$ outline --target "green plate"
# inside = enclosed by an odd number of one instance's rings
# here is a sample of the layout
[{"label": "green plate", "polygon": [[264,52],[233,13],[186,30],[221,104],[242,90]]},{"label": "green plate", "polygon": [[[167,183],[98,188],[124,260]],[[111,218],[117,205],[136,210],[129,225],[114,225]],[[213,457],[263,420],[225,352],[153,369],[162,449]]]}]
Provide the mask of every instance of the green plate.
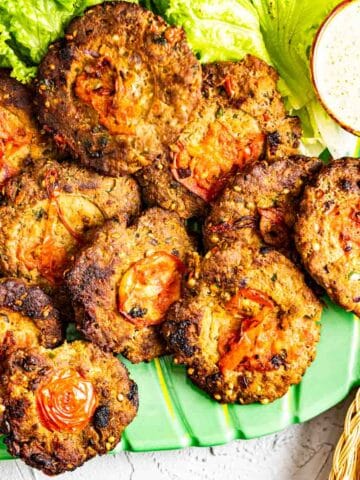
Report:
[{"label": "green plate", "polygon": [[[126,362],[132,377],[138,383],[140,402],[139,414],[123,435],[123,439],[114,452],[124,450],[141,452],[168,449],[176,449],[189,446],[212,446],[226,443],[234,439],[248,439],[263,436],[280,430],[292,424],[306,421],[328,409],[343,399],[353,387],[360,384],[360,320],[327,301],[322,320],[322,332],[316,360],[309,369],[299,385],[291,388],[287,395],[269,405],[220,405],[192,384],[185,374],[184,368],[174,364],[169,357],[159,359],[147,364],[132,365]],[[5,447],[0,441],[0,459],[10,459]]]}]

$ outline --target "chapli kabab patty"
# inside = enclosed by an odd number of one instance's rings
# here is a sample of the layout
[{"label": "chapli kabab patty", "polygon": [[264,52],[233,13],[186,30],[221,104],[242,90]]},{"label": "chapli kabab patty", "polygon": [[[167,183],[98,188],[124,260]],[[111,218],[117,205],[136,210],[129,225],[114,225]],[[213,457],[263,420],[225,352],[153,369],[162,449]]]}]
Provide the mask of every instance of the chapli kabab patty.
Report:
[{"label": "chapli kabab patty", "polygon": [[134,225],[128,227],[126,221],[110,221],[99,229],[91,244],[84,248],[76,260],[73,268],[67,275],[67,285],[71,295],[78,329],[90,340],[105,350],[123,354],[126,358],[135,363],[157,357],[165,352],[165,345],[159,331],[159,327],[170,305],[180,298],[183,278],[187,273],[187,268],[195,255],[194,246],[177,214],[154,208],[145,212]]},{"label": "chapli kabab patty", "polygon": [[142,187],[143,200],[150,206],[157,205],[170,210],[175,210],[183,218],[205,216],[207,204],[215,199],[235,172],[265,156],[272,161],[278,156],[298,153],[299,140],[301,133],[299,119],[295,117],[288,117],[280,95],[276,87],[278,76],[274,69],[261,60],[249,55],[243,61],[203,65],[203,98],[191,121],[184,129],[177,141],[171,145],[168,152],[158,158],[155,162],[138,173],[138,179]]},{"label": "chapli kabab patty", "polygon": [[[30,286],[20,279],[4,278],[0,280],[0,379],[3,373],[4,359],[12,352],[20,348],[31,347],[41,345],[47,348],[55,348],[63,339],[64,329],[60,320],[58,311],[55,309],[50,298],[37,286]],[[4,410],[4,392],[0,382],[0,431],[1,433],[2,417]]]},{"label": "chapli kabab patty", "polygon": [[360,160],[353,158],[344,158],[339,160],[333,161],[322,169],[314,183],[306,188],[302,202],[299,217],[295,227],[296,237],[296,244],[306,268],[314,278],[326,291],[333,300],[347,310],[352,311],[360,317]]},{"label": "chapli kabab patty", "polygon": [[222,62],[203,65],[203,93],[205,97],[211,99],[221,97],[225,105],[242,110],[256,119],[266,136],[266,157],[270,160],[285,156],[297,154],[302,133],[300,118],[287,115],[282,98],[276,87],[279,77],[275,69],[258,58],[248,54],[241,62]]},{"label": "chapli kabab patty", "polygon": [[138,214],[140,201],[138,187],[135,181],[128,177],[117,178],[105,177],[78,167],[69,163],[61,163],[51,160],[42,160],[19,176],[10,180],[2,189],[2,205],[0,209],[0,268],[4,274],[23,277],[51,290],[62,285],[64,270],[68,267],[72,256],[85,241],[90,229],[101,224],[107,219],[117,215],[125,215],[132,216]]},{"label": "chapli kabab patty", "polygon": [[201,266],[199,279],[193,281],[193,289],[169,310],[162,330],[177,363],[187,365],[187,372],[192,381],[219,401],[227,403],[248,403],[257,402],[268,403],[284,395],[292,384],[299,383],[306,369],[315,357],[317,343],[319,339],[319,323],[322,307],[312,292],[306,285],[303,276],[289,260],[278,252],[267,247],[256,249],[237,241],[229,245],[224,243],[208,252]]},{"label": "chapli kabab patty", "polygon": [[204,237],[205,243],[209,249],[224,240],[230,241],[247,237],[250,242],[253,237],[260,236],[266,244],[286,252],[292,249],[292,232],[301,196],[306,185],[321,167],[322,163],[319,159],[300,156],[292,156],[272,163],[264,162],[258,163],[237,174],[213,205],[204,227]]},{"label": "chapli kabab patty", "polygon": [[133,173],[151,163],[163,150],[164,146],[173,141],[189,119],[200,98],[201,80],[201,68],[196,58],[187,45],[184,31],[180,28],[167,25],[164,20],[137,5],[126,2],[106,2],[87,11],[83,17],[73,21],[68,28],[64,39],[52,45],[40,66],[36,86],[39,117],[42,124],[53,133],[58,144],[68,149],[84,165],[113,176]]},{"label": "chapli kabab patty", "polygon": [[9,76],[9,70],[0,69],[0,186],[9,178],[17,174],[30,159],[36,160],[52,149],[47,140],[40,131],[39,127],[35,120],[35,115],[33,108],[30,89]]},{"label": "chapli kabab patty", "polygon": [[129,377],[126,369],[115,356],[102,352],[97,346],[81,341],[77,341],[70,344],[65,344],[51,351],[40,347],[19,350],[10,355],[2,382],[5,389],[5,408],[3,426],[6,435],[5,440],[9,453],[22,459],[29,465],[39,469],[50,476],[74,469],[97,454],[103,454],[114,448],[120,440],[123,431],[136,415],[138,407],[137,386]]}]

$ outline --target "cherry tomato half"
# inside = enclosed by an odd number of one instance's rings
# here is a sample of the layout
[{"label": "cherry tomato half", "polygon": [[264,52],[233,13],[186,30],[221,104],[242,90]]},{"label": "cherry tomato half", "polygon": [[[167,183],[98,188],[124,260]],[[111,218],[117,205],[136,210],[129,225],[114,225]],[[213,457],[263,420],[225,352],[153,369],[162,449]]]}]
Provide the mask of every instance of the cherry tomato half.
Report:
[{"label": "cherry tomato half", "polygon": [[42,425],[51,431],[77,432],[82,430],[90,421],[95,411],[97,403],[95,391],[91,382],[85,379],[74,369],[68,369],[53,375],[48,381],[39,387],[36,396],[37,407]]},{"label": "cherry tomato half", "polygon": [[[244,127],[242,118],[232,118],[225,121],[219,119],[209,124],[207,131],[201,141],[197,145],[178,143],[175,150],[172,154],[172,174],[176,180],[205,201],[210,202],[217,196],[226,185],[230,175],[240,168],[257,160],[262,153],[264,142],[264,135],[256,129],[253,130],[249,127]],[[241,134],[246,128],[248,131],[245,135]]]},{"label": "cherry tomato half", "polygon": [[[218,349],[221,356],[219,363],[220,370],[224,372],[225,370],[235,371],[244,368],[256,370],[270,370],[274,368],[269,362],[269,351],[271,356],[272,344],[277,337],[276,326],[272,319],[268,319],[270,311],[275,307],[274,303],[269,296],[258,290],[247,288],[241,288],[234,297],[229,300],[225,306],[226,311],[231,315],[241,318],[240,330],[236,332],[232,331],[225,334],[219,341]],[[249,300],[255,303],[260,307],[255,316],[248,316],[244,313],[243,304],[244,300]]]},{"label": "cherry tomato half", "polygon": [[166,312],[171,305],[180,298],[181,290],[181,282],[182,276],[186,269],[184,264],[175,256],[164,252],[157,252],[152,255],[144,258],[133,264],[125,273],[122,278],[119,286],[118,307],[119,311],[123,315],[131,322],[138,326],[151,325],[161,323]]}]

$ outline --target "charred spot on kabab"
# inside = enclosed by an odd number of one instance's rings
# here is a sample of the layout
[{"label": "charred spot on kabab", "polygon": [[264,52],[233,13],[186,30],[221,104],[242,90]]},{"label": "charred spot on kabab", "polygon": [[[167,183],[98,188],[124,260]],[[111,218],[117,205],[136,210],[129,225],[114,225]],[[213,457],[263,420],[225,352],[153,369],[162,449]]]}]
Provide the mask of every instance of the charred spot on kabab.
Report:
[{"label": "charred spot on kabab", "polygon": [[[128,225],[126,221],[110,221],[100,228],[90,244],[83,249],[76,258],[74,266],[67,274],[67,285],[71,295],[78,328],[85,336],[105,350],[123,354],[133,362],[151,359],[165,353],[166,348],[158,327],[164,320],[167,311],[181,296],[183,283],[188,276],[192,257],[196,255],[193,243],[177,214],[156,208],[147,210],[134,224]],[[107,276],[100,278],[89,276],[87,272],[95,266],[109,272]]]},{"label": "charred spot on kabab", "polygon": [[137,408],[139,404],[138,391],[138,387],[136,383],[132,381],[131,385],[130,386],[129,392],[127,395],[127,397],[132,404]]},{"label": "charred spot on kabab", "polygon": [[[166,339],[170,347],[170,350],[179,352],[186,357],[190,357],[194,355],[195,351],[195,347],[189,343],[188,339],[189,337],[189,332],[188,331],[191,326],[192,322],[188,320],[184,320],[184,321],[171,325],[169,330],[173,331],[171,335],[168,335]],[[170,317],[173,313],[171,310],[169,314]],[[169,327],[169,322],[167,319],[167,324]]]},{"label": "charred spot on kabab", "polygon": [[93,418],[93,422],[95,427],[98,428],[104,428],[108,426],[110,418],[110,411],[108,406],[106,405],[102,405],[98,407],[97,407],[94,413]]},{"label": "charred spot on kabab", "polygon": [[[137,414],[137,393],[125,367],[113,355],[104,353],[97,346],[81,341],[76,341],[49,351],[40,347],[20,349],[9,356],[4,377],[5,392],[4,397],[4,422],[7,426],[5,442],[10,453],[18,456],[31,466],[39,469],[49,475],[55,475],[76,468],[97,454],[103,454],[114,448],[120,440],[122,432]],[[25,370],[21,367],[29,356],[36,359],[31,368]]]},{"label": "charred spot on kabab", "polygon": [[[167,25],[164,20],[137,5],[126,2],[117,2],[98,6],[88,10],[83,17],[73,21],[67,29],[65,40],[55,43],[41,63],[36,84],[36,91],[40,122],[57,135],[61,136],[61,145],[65,147],[84,164],[106,174],[121,175],[132,173],[151,164],[167,145],[175,139],[189,119],[200,98],[201,92],[201,70],[200,65],[186,43],[184,31],[177,27]],[[57,88],[48,88],[45,82],[52,82]]]}]

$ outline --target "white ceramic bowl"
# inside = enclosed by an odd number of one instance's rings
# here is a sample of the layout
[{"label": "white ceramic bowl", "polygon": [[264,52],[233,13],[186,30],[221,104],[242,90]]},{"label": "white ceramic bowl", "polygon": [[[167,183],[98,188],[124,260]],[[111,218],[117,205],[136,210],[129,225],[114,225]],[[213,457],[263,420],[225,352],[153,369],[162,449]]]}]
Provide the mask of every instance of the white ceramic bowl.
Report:
[{"label": "white ceramic bowl", "polygon": [[316,36],[312,47],[311,58],[311,72],[312,80],[317,96],[330,116],[345,129],[356,135],[360,136],[360,0],[345,0],[338,5],[327,17],[321,26]]}]

